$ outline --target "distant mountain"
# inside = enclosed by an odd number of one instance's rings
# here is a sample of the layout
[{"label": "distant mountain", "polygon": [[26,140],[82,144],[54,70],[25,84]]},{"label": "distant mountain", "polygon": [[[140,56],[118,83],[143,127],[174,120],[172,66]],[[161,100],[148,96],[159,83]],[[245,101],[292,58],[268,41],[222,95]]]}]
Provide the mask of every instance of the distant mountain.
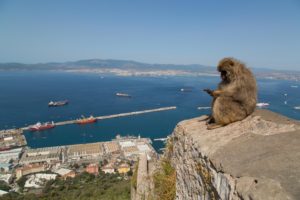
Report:
[{"label": "distant mountain", "polygon": [[186,65],[164,64],[150,64],[133,61],[125,60],[117,60],[109,59],[105,60],[99,59],[90,59],[86,60],[82,60],[71,62],[65,62],[59,63],[55,62],[51,63],[24,64],[20,63],[0,63],[0,70],[54,70],[61,69],[59,70],[69,69],[88,68],[93,69],[110,68],[125,69],[148,70],[177,70],[200,71],[208,71],[215,70],[214,68],[202,65],[196,64]]},{"label": "distant mountain", "polygon": [[[171,64],[150,64],[127,60],[101,59],[86,59],[88,60],[83,60],[68,62],[55,62],[31,64],[13,63],[0,63],[0,70],[9,70],[13,71],[20,70],[48,70],[76,72],[94,73],[105,74],[111,74],[121,76],[198,76],[205,75],[214,76],[218,75],[216,67],[212,67],[198,64],[181,65]],[[260,68],[252,68],[253,71],[257,78],[279,79],[290,80],[295,80],[300,81],[300,71],[290,71],[276,70]]]}]

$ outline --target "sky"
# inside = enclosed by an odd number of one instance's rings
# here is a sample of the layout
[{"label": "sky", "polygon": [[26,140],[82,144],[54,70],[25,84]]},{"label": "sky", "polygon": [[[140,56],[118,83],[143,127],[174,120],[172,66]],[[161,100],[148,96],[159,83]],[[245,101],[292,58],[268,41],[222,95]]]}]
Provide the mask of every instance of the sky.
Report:
[{"label": "sky", "polygon": [[300,70],[300,0],[253,0],[249,1],[239,0],[111,0],[104,1],[83,0],[0,0],[0,62],[16,62],[29,63],[74,61],[82,59],[114,59],[131,60],[148,63],[175,64],[200,64],[214,66],[224,57],[230,56],[242,60],[251,67],[281,69]]}]

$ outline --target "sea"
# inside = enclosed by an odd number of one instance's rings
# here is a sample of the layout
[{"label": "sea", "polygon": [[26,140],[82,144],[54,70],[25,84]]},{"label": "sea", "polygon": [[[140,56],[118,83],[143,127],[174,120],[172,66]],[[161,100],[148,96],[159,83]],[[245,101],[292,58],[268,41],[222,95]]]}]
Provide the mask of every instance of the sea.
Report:
[{"label": "sea", "polygon": [[[177,110],[172,110],[111,119],[100,120],[96,123],[83,125],[74,124],[56,127],[47,131],[35,132],[25,131],[28,146],[33,148],[105,141],[113,139],[118,135],[125,136],[135,136],[148,137],[152,139],[159,138],[164,138],[171,134],[178,122],[210,113],[210,109],[204,108],[210,106],[211,98],[202,90],[206,88],[215,89],[220,77],[197,76],[199,77],[175,76],[145,77],[127,77],[86,73],[53,72],[45,71],[1,71],[0,76],[0,130],[5,129],[24,127],[38,122],[61,121],[80,118],[82,116],[100,116],[172,106],[176,106]],[[259,79],[258,84],[259,102],[269,103],[268,109],[282,114],[294,119],[300,120],[300,111],[293,108],[300,105],[300,83],[295,81]],[[48,107],[49,101],[69,100],[69,104],[61,107]],[[154,148],[158,151],[165,145],[160,141],[153,141]],[[130,94],[131,98],[118,97],[114,95],[118,92]]]}]

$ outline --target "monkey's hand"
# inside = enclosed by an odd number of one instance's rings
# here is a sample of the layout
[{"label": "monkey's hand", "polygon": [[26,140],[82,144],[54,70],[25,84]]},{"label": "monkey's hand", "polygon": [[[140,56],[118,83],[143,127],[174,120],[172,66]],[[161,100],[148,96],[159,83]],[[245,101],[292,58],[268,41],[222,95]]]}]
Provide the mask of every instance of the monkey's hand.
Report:
[{"label": "monkey's hand", "polygon": [[221,95],[222,93],[222,91],[220,90],[215,90],[205,89],[203,90],[209,94],[209,95],[213,97],[217,97]]},{"label": "monkey's hand", "polygon": [[223,95],[223,91],[218,89],[219,90],[216,90],[212,91],[212,95],[213,97],[217,97],[221,95]]},{"label": "monkey's hand", "polygon": [[203,91],[207,92],[210,96],[213,96],[213,90],[207,89],[203,89]]}]

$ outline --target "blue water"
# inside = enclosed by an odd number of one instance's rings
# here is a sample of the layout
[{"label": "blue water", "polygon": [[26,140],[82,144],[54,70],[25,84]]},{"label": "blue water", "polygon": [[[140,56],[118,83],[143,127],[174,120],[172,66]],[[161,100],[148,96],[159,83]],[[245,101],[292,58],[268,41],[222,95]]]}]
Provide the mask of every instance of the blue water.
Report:
[{"label": "blue water", "polygon": [[[25,135],[29,146],[36,147],[63,145],[111,140],[117,134],[126,135],[139,135],[152,138],[164,137],[170,134],[178,122],[185,119],[196,117],[203,114],[208,114],[210,110],[198,110],[197,106],[209,106],[211,98],[201,90],[205,88],[215,88],[219,80],[219,77],[161,77],[157,78],[151,77],[125,77],[107,76],[103,78],[95,74],[82,74],[51,72],[33,72],[0,72],[0,129],[5,129],[17,127],[23,127],[41,121],[61,121],[78,118],[82,115],[88,116],[90,115],[99,116],[170,106],[177,106],[178,110],[167,111],[98,121],[96,124],[80,125],[75,124],[57,127],[53,129],[41,132],[26,132]],[[258,80],[259,90],[259,102],[270,102],[269,109],[295,119],[300,119],[300,111],[292,108],[300,105],[300,87],[291,89],[290,85],[300,85],[299,83],[290,81],[268,80]],[[63,100],[68,99],[70,104],[63,107],[48,108],[47,104],[51,100]],[[122,98],[114,96],[116,92],[129,93],[133,98]],[[180,92],[180,88],[192,88],[192,92]],[[153,142],[156,149],[163,147],[161,142]],[[283,104],[286,99],[288,104]],[[287,98],[283,95],[287,93]]]}]

